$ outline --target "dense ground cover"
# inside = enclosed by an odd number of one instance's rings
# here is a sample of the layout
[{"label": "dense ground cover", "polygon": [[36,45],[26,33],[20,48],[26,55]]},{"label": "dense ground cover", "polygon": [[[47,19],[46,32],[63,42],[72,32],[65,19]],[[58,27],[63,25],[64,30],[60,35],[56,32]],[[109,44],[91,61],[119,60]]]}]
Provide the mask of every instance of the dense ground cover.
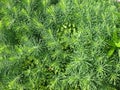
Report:
[{"label": "dense ground cover", "polygon": [[0,90],[119,90],[120,88],[120,26],[120,15],[119,11],[120,9],[119,4],[112,0],[0,0]]}]

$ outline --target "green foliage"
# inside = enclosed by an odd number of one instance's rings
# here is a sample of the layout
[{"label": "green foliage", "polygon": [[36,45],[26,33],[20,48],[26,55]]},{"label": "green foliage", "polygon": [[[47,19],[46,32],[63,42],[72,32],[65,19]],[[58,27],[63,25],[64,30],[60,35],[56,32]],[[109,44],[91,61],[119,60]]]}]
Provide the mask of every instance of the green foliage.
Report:
[{"label": "green foliage", "polygon": [[111,0],[49,0],[0,0],[0,90],[119,90],[120,88],[120,28],[119,23],[120,17],[119,8],[119,4],[118,4]]}]

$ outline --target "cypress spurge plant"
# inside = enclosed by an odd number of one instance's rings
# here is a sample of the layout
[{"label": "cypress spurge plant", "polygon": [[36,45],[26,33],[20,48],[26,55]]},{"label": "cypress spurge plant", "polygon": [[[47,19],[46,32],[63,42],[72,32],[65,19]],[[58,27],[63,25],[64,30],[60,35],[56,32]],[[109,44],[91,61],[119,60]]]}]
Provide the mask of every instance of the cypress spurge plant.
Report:
[{"label": "cypress spurge plant", "polygon": [[116,6],[112,0],[76,0],[1,0],[0,3],[0,89],[3,90],[119,90],[120,88],[120,55],[119,28],[116,24],[116,20],[118,20],[116,13],[118,13]]}]

